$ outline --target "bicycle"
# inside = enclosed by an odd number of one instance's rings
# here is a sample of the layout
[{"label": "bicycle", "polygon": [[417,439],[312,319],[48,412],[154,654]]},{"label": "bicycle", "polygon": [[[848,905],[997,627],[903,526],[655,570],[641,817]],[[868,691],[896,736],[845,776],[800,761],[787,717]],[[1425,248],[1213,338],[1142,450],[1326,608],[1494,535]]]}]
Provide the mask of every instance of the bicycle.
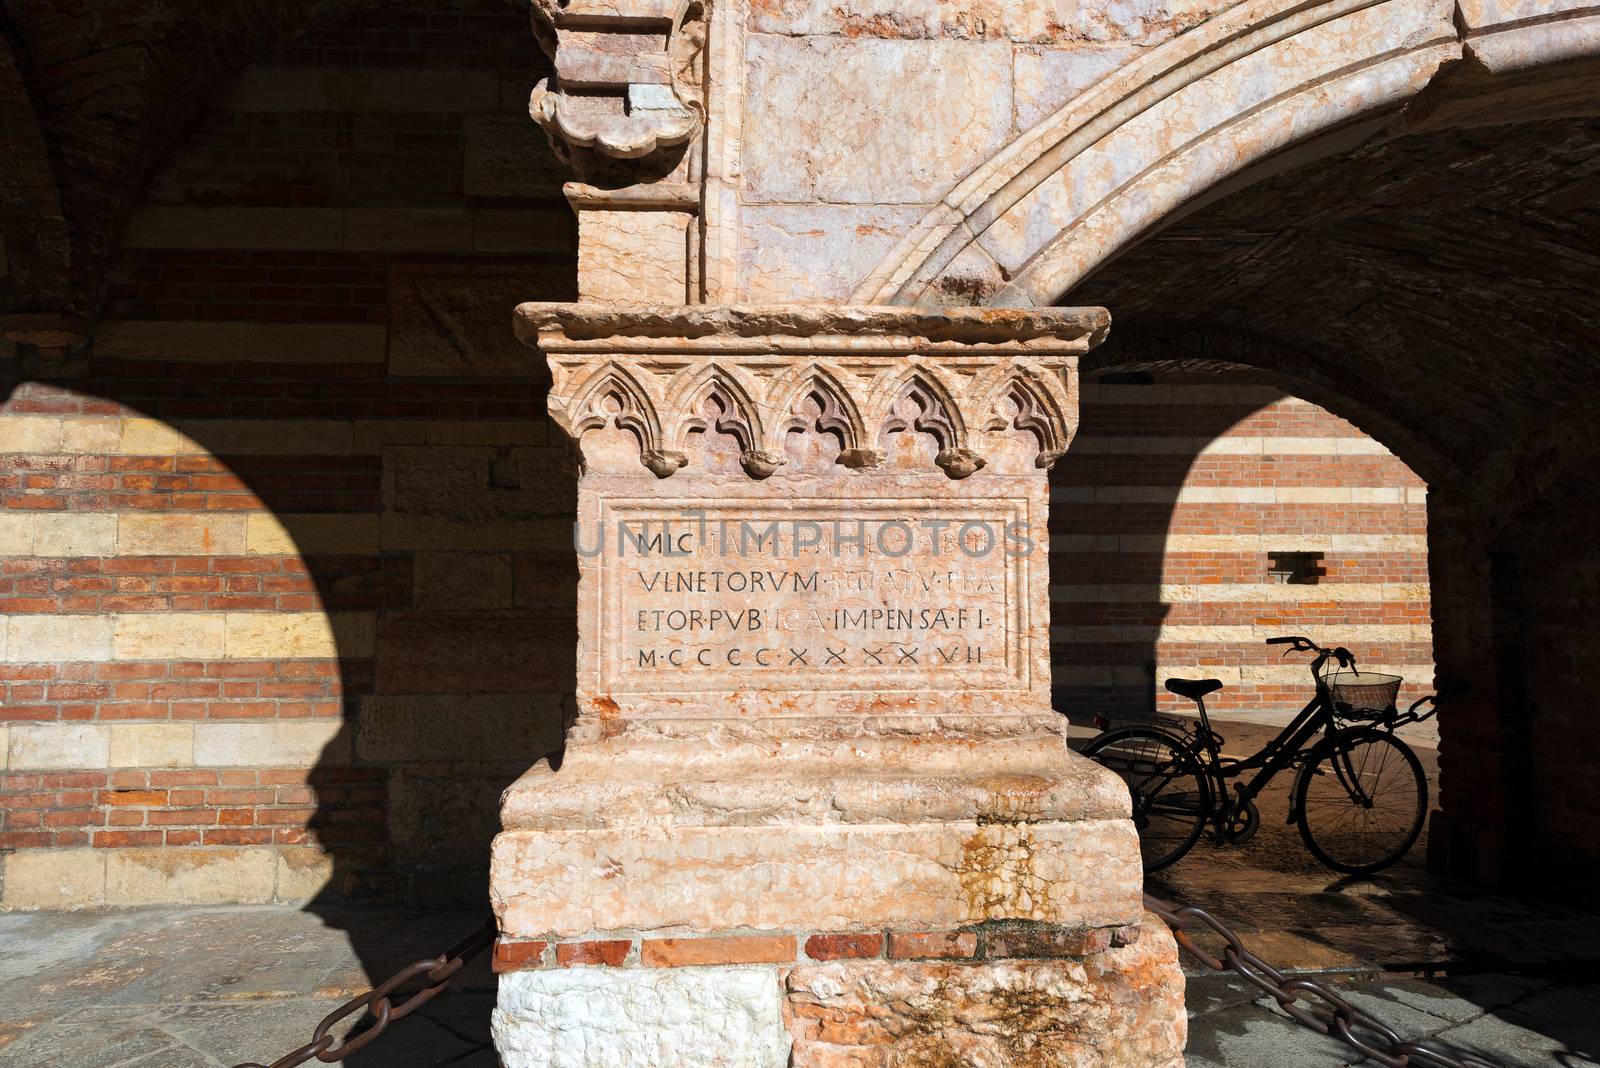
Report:
[{"label": "bicycle", "polygon": [[[1082,752],[1120,775],[1128,785],[1146,873],[1159,871],[1185,856],[1211,823],[1219,842],[1242,844],[1254,836],[1261,820],[1255,800],[1279,773],[1294,768],[1288,822],[1296,824],[1306,848],[1326,867],[1351,875],[1370,875],[1393,865],[1416,843],[1426,817],[1429,787],[1414,750],[1394,735],[1395,729],[1432,718],[1441,703],[1465,689],[1425,696],[1400,713],[1395,704],[1402,677],[1359,670],[1354,656],[1345,648],[1324,649],[1303,635],[1267,639],[1267,645],[1291,645],[1285,652],[1315,652],[1311,668],[1316,694],[1289,724],[1261,750],[1243,760],[1221,756],[1223,738],[1212,729],[1203,698],[1225,686],[1219,679],[1169,679],[1165,688],[1196,703],[1199,721],[1191,727],[1144,724],[1113,728],[1097,716],[1101,731]],[[1257,772],[1228,791],[1226,783]]]}]

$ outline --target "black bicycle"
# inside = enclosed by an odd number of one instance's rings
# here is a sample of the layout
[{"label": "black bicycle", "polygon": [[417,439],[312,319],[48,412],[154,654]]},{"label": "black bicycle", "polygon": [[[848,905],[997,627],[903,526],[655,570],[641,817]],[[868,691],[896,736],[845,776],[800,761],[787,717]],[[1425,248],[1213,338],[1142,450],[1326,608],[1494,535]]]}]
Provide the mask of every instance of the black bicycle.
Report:
[{"label": "black bicycle", "polygon": [[[1295,768],[1288,822],[1295,823],[1308,850],[1328,868],[1354,875],[1370,875],[1395,863],[1413,846],[1422,829],[1428,802],[1427,779],[1413,750],[1393,734],[1397,728],[1431,718],[1439,702],[1462,691],[1423,697],[1401,714],[1394,705],[1402,677],[1359,670],[1353,655],[1345,648],[1324,649],[1302,635],[1268,639],[1268,645],[1290,645],[1288,652],[1316,653],[1310,668],[1317,689],[1314,697],[1276,738],[1245,760],[1222,757],[1223,738],[1212,729],[1203,698],[1224,686],[1219,680],[1168,679],[1166,689],[1196,702],[1199,722],[1165,721],[1105,729],[1086,746],[1083,753],[1120,775],[1129,787],[1146,873],[1158,871],[1185,856],[1211,823],[1220,842],[1243,843],[1255,835],[1261,819],[1254,800],[1280,772]],[[1226,783],[1252,775],[1228,791]]]}]

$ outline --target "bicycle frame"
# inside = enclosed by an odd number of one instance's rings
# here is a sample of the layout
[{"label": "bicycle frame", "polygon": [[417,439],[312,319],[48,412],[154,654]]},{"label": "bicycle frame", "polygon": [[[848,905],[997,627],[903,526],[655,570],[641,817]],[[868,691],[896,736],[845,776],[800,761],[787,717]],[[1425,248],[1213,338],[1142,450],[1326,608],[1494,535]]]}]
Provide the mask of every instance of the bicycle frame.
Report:
[{"label": "bicycle frame", "polygon": [[[1243,759],[1226,759],[1220,753],[1220,738],[1211,727],[1202,697],[1196,700],[1200,721],[1199,733],[1191,747],[1197,762],[1213,785],[1214,803],[1209,818],[1219,835],[1224,832],[1224,823],[1257,798],[1281,772],[1297,767],[1311,751],[1311,740],[1324,730],[1331,736],[1337,728],[1333,703],[1322,673],[1327,661],[1346,651],[1320,649],[1310,668],[1316,684],[1316,694],[1279,734],[1253,755]],[[1228,781],[1242,778],[1247,772],[1257,769],[1257,774],[1227,790]],[[1292,823],[1296,816],[1292,803],[1288,821]]]}]

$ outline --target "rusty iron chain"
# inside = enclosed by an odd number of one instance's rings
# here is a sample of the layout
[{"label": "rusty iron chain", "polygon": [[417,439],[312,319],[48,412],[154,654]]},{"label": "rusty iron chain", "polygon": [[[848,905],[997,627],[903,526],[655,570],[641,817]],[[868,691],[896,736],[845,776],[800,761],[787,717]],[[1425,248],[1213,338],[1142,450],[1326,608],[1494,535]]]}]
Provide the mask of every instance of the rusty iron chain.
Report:
[{"label": "rusty iron chain", "polygon": [[[1349,1002],[1332,987],[1311,978],[1290,978],[1249,950],[1236,933],[1200,907],[1176,906],[1146,894],[1143,904],[1171,928],[1178,945],[1212,971],[1235,973],[1273,999],[1291,1018],[1322,1035],[1333,1037],[1385,1068],[1500,1068],[1494,1062],[1420,1041],[1407,1041],[1379,1020]],[[315,1027],[309,1042],[267,1065],[249,1061],[234,1068],[296,1068],[314,1059],[332,1064],[372,1043],[392,1023],[405,1018],[444,990],[466,964],[491,946],[499,933],[492,914],[479,928],[438,957],[419,960],[403,968],[384,983],[329,1012]],[[329,1033],[334,1025],[363,1009],[370,1011],[372,1024],[341,1043]],[[1188,927],[1196,922],[1225,942],[1220,957],[1200,946]],[[421,976],[426,984],[395,1007],[390,996]]]},{"label": "rusty iron chain", "polygon": [[[1331,986],[1310,978],[1290,978],[1249,950],[1236,933],[1200,907],[1174,906],[1146,893],[1144,905],[1170,927],[1180,947],[1212,971],[1235,973],[1273,999],[1293,1020],[1323,1035],[1332,1037],[1386,1068],[1499,1068],[1494,1062],[1420,1041],[1407,1041],[1379,1020],[1349,1002]],[[1220,958],[1199,945],[1188,928],[1196,922],[1225,942]]]},{"label": "rusty iron chain", "polygon": [[[499,935],[495,919],[491,914],[479,928],[437,957],[420,960],[408,965],[380,985],[334,1009],[316,1025],[309,1042],[267,1065],[254,1062],[237,1065],[236,1068],[295,1068],[314,1059],[326,1063],[334,1063],[360,1050],[380,1036],[390,1024],[406,1017],[443,991],[467,963],[490,947]],[[340,1044],[330,1033],[335,1024],[364,1009],[370,1013],[371,1024]],[[425,984],[396,1006],[390,998],[396,991],[422,977]]]}]

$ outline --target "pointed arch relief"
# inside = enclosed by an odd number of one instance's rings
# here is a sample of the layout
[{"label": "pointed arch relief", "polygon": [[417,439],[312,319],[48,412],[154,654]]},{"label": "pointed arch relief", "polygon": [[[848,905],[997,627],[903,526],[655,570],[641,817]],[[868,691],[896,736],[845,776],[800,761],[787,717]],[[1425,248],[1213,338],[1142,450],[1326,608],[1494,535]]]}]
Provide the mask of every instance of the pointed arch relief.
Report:
[{"label": "pointed arch relief", "polygon": [[882,453],[871,446],[861,410],[839,371],[816,363],[783,374],[773,384],[774,410],[785,413],[775,425],[769,448],[786,456],[798,469],[817,470],[837,466],[858,470],[874,468],[883,461]]},{"label": "pointed arch relief", "polygon": [[673,423],[667,436],[673,451],[689,456],[699,453],[713,466],[726,466],[715,461],[730,451],[709,448],[717,438],[732,441],[738,463],[752,479],[765,480],[786,462],[784,457],[767,446],[768,434],[760,407],[750,385],[735,371],[718,365],[707,364],[670,389],[664,408]]},{"label": "pointed arch relief", "polygon": [[878,421],[878,447],[890,463],[909,462],[915,458],[915,434],[931,437],[937,445],[932,460],[953,480],[965,479],[986,466],[986,461],[970,448],[967,424],[953,391],[935,374],[920,367],[893,379],[882,395],[889,398]]},{"label": "pointed arch relief", "polygon": [[668,478],[684,466],[688,458],[681,452],[667,447],[659,412],[660,408],[650,389],[629,368],[613,363],[603,367],[583,380],[568,398],[552,392],[549,405],[552,417],[579,445],[587,462],[599,460],[601,456],[614,457],[626,443],[613,435],[605,440],[586,443],[585,436],[615,430],[629,435],[637,449],[640,462],[659,478]]},{"label": "pointed arch relief", "polygon": [[550,405],[554,419],[574,437],[609,427],[634,433],[643,461],[662,478],[677,472],[720,436],[723,456],[736,456],[747,474],[758,481],[783,470],[795,475],[929,472],[935,466],[951,478],[964,479],[985,467],[984,443],[1001,390],[1012,389],[1016,401],[1006,412],[1015,433],[1033,433],[1048,460],[1067,447],[1076,418],[1077,361],[1103,339],[1108,316],[1099,308],[1001,312],[778,306],[679,307],[530,304],[518,308],[518,334],[545,351],[553,377]]},{"label": "pointed arch relief", "polygon": [[1078,397],[1075,374],[1064,371],[1048,371],[1024,366],[1013,368],[998,368],[973,387],[978,400],[974,410],[983,413],[982,433],[983,451],[1000,465],[1001,456],[1008,458],[1005,467],[1010,468],[1026,451],[1029,466],[1049,470],[1068,450],[1077,430]]}]

